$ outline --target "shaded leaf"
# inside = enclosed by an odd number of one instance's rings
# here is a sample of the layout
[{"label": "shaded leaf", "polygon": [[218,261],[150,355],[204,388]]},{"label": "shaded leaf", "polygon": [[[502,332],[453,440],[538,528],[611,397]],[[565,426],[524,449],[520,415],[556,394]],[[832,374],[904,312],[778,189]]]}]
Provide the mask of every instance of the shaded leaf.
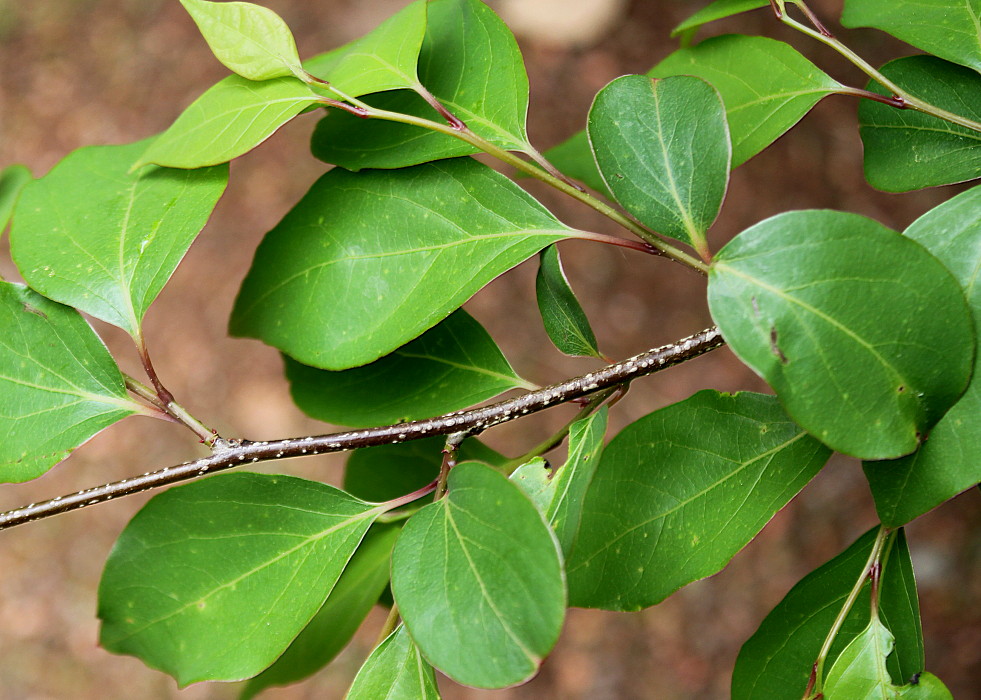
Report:
[{"label": "shaded leaf", "polygon": [[576,235],[510,180],[469,158],[392,171],[350,172],[337,168],[324,175],[263,241],[237,299],[230,324],[232,334],[259,338],[305,364],[335,370],[370,363],[412,340],[446,317],[489,281],[555,241]]},{"label": "shaded leaf", "polygon": [[[528,81],[519,49],[509,29],[492,10],[478,0],[434,0],[429,4],[426,36],[419,56],[418,73],[420,81],[444,105],[478,135],[505,149],[522,151],[529,148],[525,127],[528,99]],[[333,109],[316,127],[310,148],[317,158],[353,170],[365,168],[398,168],[438,159],[476,153],[478,149],[449,135],[426,130],[418,126],[372,119],[366,120]],[[444,123],[443,119],[413,91],[401,91],[364,98],[372,107],[409,114]]]},{"label": "shaded leaf", "polygon": [[[976,447],[981,443],[981,374],[975,369],[970,385],[958,402],[943,416],[930,433],[929,438],[915,453],[897,460],[881,462],[865,462],[863,466],[870,484],[879,517],[886,526],[895,527],[906,523],[981,481],[981,458]],[[981,286],[978,282],[978,271],[981,267],[981,185],[951,199],[923,215],[905,231],[905,235],[921,243],[950,270],[961,284],[973,313],[976,334],[981,334]]]},{"label": "shaded leaf", "polygon": [[258,81],[292,75],[303,75],[293,35],[281,17],[268,8],[246,2],[210,2],[206,0],[179,0],[195,22],[216,58],[231,71],[247,79]]},{"label": "shaded leaf", "polygon": [[606,185],[598,169],[590,147],[586,130],[581,130],[563,142],[546,151],[544,155],[560,172],[573,179],[578,180],[594,190],[612,199],[612,195]]},{"label": "shaded leaf", "polygon": [[875,27],[926,52],[947,60],[981,71],[981,5],[975,0],[956,2],[949,0],[845,0],[841,21],[845,27]]},{"label": "shaded leaf", "polygon": [[116,542],[107,562],[99,588],[100,643],[110,651],[138,656],[145,664],[173,675],[181,686],[203,680],[235,680],[252,677],[273,663],[321,608],[368,528],[385,507],[362,502],[330,486],[293,477],[235,472],[172,488],[152,498],[131,521]]},{"label": "shaded leaf", "polygon": [[[440,470],[446,438],[438,436],[408,442],[358,449],[353,452],[347,462],[344,478],[344,490],[361,499],[374,502],[382,502],[394,499],[422,488],[436,479]],[[457,450],[457,461],[480,461],[496,467],[507,461],[504,457],[475,438],[467,438]]]},{"label": "shaded leaf", "polygon": [[26,166],[15,164],[0,170],[0,235],[6,227],[13,213],[16,202],[22,189],[31,179],[31,172]]},{"label": "shaded leaf", "polygon": [[726,395],[706,389],[683,401],[650,414],[623,429],[606,447],[585,496],[579,532],[567,566],[571,605],[617,610],[636,610],[655,604],[688,583],[718,572],[822,467],[831,453],[786,417],[774,397],[748,393]]},{"label": "shaded leaf", "polygon": [[[981,133],[912,109],[901,110],[865,99],[859,106],[860,133],[864,146],[864,165],[866,178],[873,187],[889,192],[904,192],[922,188],[966,181],[981,177]],[[981,123],[981,75],[974,71],[931,56],[911,56],[892,61],[881,68],[881,73],[910,93],[930,104]],[[890,94],[878,84],[870,83],[867,89],[883,94]]]},{"label": "shaded leaf", "polygon": [[554,344],[563,353],[573,356],[589,356],[601,358],[596,339],[588,320],[568,281],[562,266],[557,247],[553,244],[541,252],[539,269],[536,281],[536,290],[538,305],[546,331]]},{"label": "shaded leaf", "polygon": [[[846,550],[802,579],[765,618],[759,628],[741,649],[733,671],[732,700],[799,700],[804,693],[812,666],[825,639],[853,587],[867,565],[877,530],[871,530],[861,537]],[[898,679],[908,678],[923,669],[924,659],[916,590],[909,553],[904,533],[900,531],[886,558],[881,580],[879,609],[886,626],[893,629],[902,642],[895,654],[889,657],[887,665],[891,674]],[[827,662],[830,667],[846,645],[858,636],[869,622],[869,586],[867,582],[847,616],[831,648]]]},{"label": "shaded leaf", "polygon": [[705,233],[718,214],[727,187],[731,152],[723,104],[714,88],[698,78],[683,75],[656,81],[644,76],[623,76],[612,81],[597,94],[589,113],[587,131],[600,173],[616,200],[641,222],[660,233],[690,244],[700,251],[705,250]]},{"label": "shaded leaf", "polygon": [[210,88],[189,106],[166,131],[154,140],[139,159],[135,167],[149,163],[178,168],[194,168],[223,163],[246,153],[264,141],[289,120],[322,99],[313,89],[296,78],[286,77],[256,83],[239,76],[229,76]]},{"label": "shaded leaf", "polygon": [[368,34],[339,48],[304,62],[304,69],[319,78],[329,81],[332,87],[352,97],[388,90],[413,87],[418,84],[417,63],[426,28],[426,0],[416,0],[384,21]]},{"label": "shaded leaf", "polygon": [[433,669],[422,657],[419,650],[410,638],[404,626],[400,625],[392,634],[376,647],[358,673],[347,695],[345,700],[376,700],[380,698],[387,700],[439,700],[439,694]]},{"label": "shaded leaf", "polygon": [[737,35],[726,35],[705,40],[695,46],[674,51],[647,74],[659,78],[676,75],[694,75],[710,83],[719,93],[725,106],[732,146],[732,167],[736,167],[760,152],[793,126],[820,100],[842,87],[788,44],[764,37]]},{"label": "shaded leaf", "polygon": [[41,178],[30,183],[22,194],[18,215],[11,232],[12,257],[29,285],[49,298],[68,304],[139,337],[143,317],[208,219],[228,181],[228,166],[189,171],[147,167],[129,173],[133,161],[146,147],[146,141],[127,145],[86,147],[73,152]]},{"label": "shaded leaf", "polygon": [[461,308],[418,338],[371,364],[343,371],[322,370],[307,366],[285,357],[286,371],[294,401],[308,416],[331,423],[363,427],[388,424],[440,415],[473,405],[514,388],[536,388],[517,376],[491,337],[477,321]]},{"label": "shaded leaf", "polygon": [[918,244],[865,217],[836,211],[796,211],[772,217],[742,232],[719,252],[709,274],[709,307],[732,351],[773,387],[790,416],[829,447],[867,460],[895,457],[913,452],[925,435],[962,393],[972,372],[974,333],[961,288],[943,265]]},{"label": "shaded leaf", "polygon": [[0,482],[23,482],[41,475],[102,429],[125,417],[141,410],[141,406],[128,399],[122,375],[103,343],[77,311],[51,301],[20,285],[0,281]]},{"label": "shaded leaf", "polygon": [[391,552],[400,529],[390,525],[375,525],[369,530],[319,611],[284,652],[270,667],[246,683],[240,696],[241,700],[249,700],[267,687],[287,685],[308,677],[328,664],[349,642],[388,584]]},{"label": "shaded leaf", "polygon": [[674,28],[670,36],[693,32],[703,25],[714,21],[770,5],[770,0],[715,0],[696,12]]},{"label": "shaded leaf", "polygon": [[565,589],[557,543],[541,515],[518,487],[488,466],[470,462],[458,465],[449,473],[447,497],[420,510],[407,521],[393,553],[392,590],[407,629],[427,660],[456,681],[476,687],[507,687],[530,678],[557,640],[565,611]]}]

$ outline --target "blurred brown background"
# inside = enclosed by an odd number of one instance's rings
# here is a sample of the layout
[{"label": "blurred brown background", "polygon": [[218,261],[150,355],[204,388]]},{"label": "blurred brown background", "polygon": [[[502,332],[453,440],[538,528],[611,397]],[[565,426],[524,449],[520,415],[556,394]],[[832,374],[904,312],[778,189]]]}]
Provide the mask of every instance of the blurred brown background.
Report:
[{"label": "blurred brown background", "polygon": [[[446,698],[624,699],[725,698],[738,648],[792,584],[876,523],[867,487],[856,461],[836,458],[721,574],[686,588],[661,605],[636,615],[572,610],[562,638],[538,678],[523,687],[492,693],[443,684]],[[40,176],[68,152],[83,145],[131,142],[159,132],[195,97],[225,74],[176,0],[0,0],[0,166],[21,161]],[[224,434],[262,439],[326,431],[291,405],[277,352],[254,341],[226,338],[227,314],[258,242],[326,167],[305,153],[315,116],[299,118],[250,155],[232,164],[232,181],[213,218],[150,313],[146,329],[157,369],[181,402]],[[0,533],[0,700],[84,698],[233,698],[235,685],[203,684],[179,691],[169,677],[98,649],[95,605],[100,569],[116,536],[147,496],[137,496]],[[678,0],[502,0],[493,4],[515,28],[528,65],[532,94],[529,122],[533,142],[544,150],[581,128],[594,92],[619,74],[643,72],[676,47],[669,29],[703,3]],[[862,213],[899,229],[951,194],[950,188],[896,196],[874,192],[863,181],[853,98],[833,97],[820,104],[791,134],[734,172],[726,204],[711,237],[716,249],[733,234],[772,214],[794,208],[832,207]],[[923,609],[928,668],[945,680],[958,699],[980,697],[976,683],[981,662],[981,519],[976,489],[909,526]],[[568,273],[608,354],[620,358],[709,326],[702,278],[666,261],[574,241],[562,246]],[[202,451],[180,428],[133,418],[99,435],[64,464],[34,483],[0,487],[0,511],[201,455]],[[591,368],[592,364],[559,356],[545,338],[532,299],[534,264],[526,264],[488,286],[467,306],[499,340],[518,372],[542,384]],[[264,0],[292,26],[304,58],[352,40],[405,4],[405,0]],[[614,429],[701,388],[762,390],[757,379],[725,350],[636,384],[613,415]],[[376,614],[334,665],[303,685],[268,692],[269,699],[340,698],[378,631],[383,616]],[[862,75],[831,52],[780,27],[765,10],[711,25],[705,33],[760,33],[788,40],[845,84],[863,85]],[[484,436],[498,450],[517,455],[571,415],[561,408]],[[913,50],[874,31],[841,31],[839,35],[875,65]],[[602,219],[531,183],[530,188],[566,221],[581,228],[617,233]],[[344,458],[316,457],[267,467],[336,482]],[[121,332],[98,325],[126,371],[138,373],[135,355]],[[834,27],[841,3],[830,0],[812,5]],[[16,279],[3,241],[0,274]]]}]

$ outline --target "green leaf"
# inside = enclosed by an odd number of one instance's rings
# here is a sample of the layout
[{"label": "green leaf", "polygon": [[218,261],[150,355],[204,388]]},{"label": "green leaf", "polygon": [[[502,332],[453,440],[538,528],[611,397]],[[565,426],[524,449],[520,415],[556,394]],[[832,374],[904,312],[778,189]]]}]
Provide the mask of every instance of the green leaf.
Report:
[{"label": "green leaf", "polygon": [[940,680],[931,674],[917,674],[915,681],[901,687],[893,684],[892,679],[886,669],[886,660],[894,649],[894,636],[879,620],[874,618],[869,624],[842,652],[828,674],[824,686],[824,697],[828,700],[864,700],[895,699],[942,700],[953,697]]},{"label": "green leaf", "polygon": [[830,452],[786,417],[774,397],[748,393],[729,395],[707,390],[644,417],[623,429],[606,447],[585,496],[578,536],[567,566],[571,605],[627,611],[654,605],[688,583],[718,572],[822,468]]},{"label": "green leaf", "polygon": [[[976,447],[981,443],[981,373],[976,370],[966,392],[933,428],[927,441],[913,454],[894,461],[864,463],[863,467],[870,484],[879,517],[886,526],[895,527],[906,523],[981,481],[981,458]],[[905,231],[905,235],[921,243],[950,270],[961,284],[973,313],[976,334],[981,334],[981,285],[977,276],[981,265],[981,185],[951,199],[923,215]]]},{"label": "green leaf", "polygon": [[305,70],[317,77],[330,82],[332,87],[350,96],[356,97],[366,94],[401,88],[411,88],[418,85],[417,70],[418,57],[426,31],[426,0],[416,0],[384,21],[368,34],[339,48],[304,62],[303,66]]},{"label": "green leaf", "polygon": [[863,216],[835,211],[796,211],[772,217],[742,232],[719,252],[709,274],[709,307],[732,351],[773,387],[790,416],[821,441],[840,452],[868,459],[893,458],[913,452],[925,435],[962,393],[972,372],[974,338],[970,314],[959,285],[944,266],[918,244]]},{"label": "green leaf", "polygon": [[507,687],[530,678],[557,640],[565,609],[565,589],[557,543],[541,515],[517,486],[489,467],[475,463],[462,463],[450,472],[446,497],[420,510],[407,521],[393,553],[392,590],[407,629],[427,660],[451,678],[466,685],[489,688]]},{"label": "green leaf", "polygon": [[[433,0],[429,5],[426,35],[419,57],[418,73],[420,81],[446,107],[478,135],[505,149],[521,151],[530,150],[525,125],[528,102],[528,82],[520,52],[511,32],[494,12],[478,0]],[[366,120],[332,109],[317,126],[313,136],[311,150],[317,158],[353,170],[365,168],[399,168],[438,159],[476,153],[478,149],[449,135],[426,130],[417,126],[371,119]],[[376,108],[409,114],[444,123],[443,119],[413,91],[400,91],[395,93],[367,96],[364,101]]]},{"label": "green leaf", "polygon": [[[394,499],[422,488],[437,478],[442,462],[442,451],[446,443],[446,438],[438,436],[408,442],[358,449],[353,452],[347,462],[344,479],[344,490],[361,499],[373,502],[382,502]],[[507,461],[504,457],[475,438],[467,438],[457,450],[457,461],[480,461],[498,467]]]},{"label": "green leaf", "polygon": [[239,700],[249,700],[267,687],[287,685],[306,678],[325,666],[345,647],[388,584],[391,552],[400,529],[390,525],[375,525],[369,530],[319,611],[273,665],[246,683]]},{"label": "green leaf", "polygon": [[764,149],[794,125],[821,99],[842,87],[788,44],[764,37],[737,35],[726,35],[705,40],[693,47],[674,51],[647,74],[659,78],[676,75],[692,75],[703,79],[717,89],[725,106],[732,146],[732,167],[738,166]]},{"label": "green leaf", "polygon": [[152,498],[126,527],[111,552],[99,588],[100,643],[110,651],[138,656],[148,665],[173,675],[181,686],[204,680],[237,680],[257,675],[280,655],[320,609],[370,525],[385,508],[363,502],[327,485],[286,476],[239,473],[217,476],[168,490]]},{"label": "green leaf", "polygon": [[[901,110],[869,100],[864,100],[859,107],[860,134],[864,145],[864,165],[866,178],[873,187],[889,192],[904,192],[922,188],[966,181],[981,177],[981,133],[912,109]],[[881,68],[881,73],[916,97],[940,108],[981,123],[981,75],[974,71],[930,56],[911,56],[892,61]],[[890,94],[878,84],[870,82],[867,89],[883,94]]]},{"label": "green leaf", "polygon": [[400,626],[375,649],[357,674],[345,700],[377,700],[381,698],[388,700],[439,700],[439,694],[433,669],[422,657],[419,650],[410,638],[404,626]]},{"label": "green leaf", "polygon": [[671,37],[696,30],[705,24],[721,19],[770,5],[770,0],[715,0],[692,15],[672,30]]},{"label": "green leaf", "polygon": [[310,106],[321,101],[322,97],[306,84],[291,76],[257,83],[238,76],[229,76],[211,87],[189,106],[167,130],[153,141],[137,162],[136,167],[149,163],[178,168],[194,168],[226,162],[248,152],[271,136],[277,129]]},{"label": "green leaf", "polygon": [[320,178],[291,212],[264,238],[240,292],[231,318],[231,334],[259,338],[305,364],[338,371],[372,362],[432,328],[488,282],[555,241],[576,235],[510,180],[470,158],[393,171],[350,172],[336,168]]},{"label": "green leaf", "polygon": [[259,81],[292,75],[302,76],[303,72],[292,33],[284,21],[270,9],[247,2],[209,2],[205,0],[179,0],[195,22],[216,58],[231,71],[250,80]]},{"label": "green leaf", "polygon": [[[871,530],[861,537],[846,550],[802,579],[765,618],[758,629],[741,649],[733,671],[732,700],[799,700],[804,693],[812,665],[835,619],[867,563],[877,531]],[[908,678],[923,669],[924,659],[916,592],[909,552],[904,534],[900,531],[886,559],[880,584],[879,614],[901,641],[896,653],[887,660],[890,673],[898,679]],[[869,620],[869,588],[866,584],[844,621],[828,656],[828,664],[832,664],[846,645],[859,635]]]},{"label": "green leaf", "polygon": [[413,341],[369,365],[342,371],[319,370],[286,358],[286,372],[294,401],[308,416],[335,424],[365,427],[436,416],[470,406],[514,388],[536,388],[518,377],[491,337],[477,321],[461,309]]},{"label": "green leaf", "polygon": [[65,158],[45,176],[30,183],[22,193],[17,218],[11,230],[12,257],[29,285],[49,298],[68,304],[139,337],[143,317],[208,219],[228,181],[228,166],[189,171],[147,167],[129,173],[131,164],[146,147],[146,141],[122,146],[96,146],[79,149]]},{"label": "green leaf", "polygon": [[612,199],[612,195],[606,185],[598,169],[590,147],[586,131],[582,130],[570,137],[565,141],[545,151],[544,157],[556,168],[565,175],[573,179],[578,180],[594,190]]},{"label": "green leaf", "polygon": [[16,202],[22,189],[32,178],[30,171],[26,166],[15,164],[0,170],[0,235],[6,227],[13,213]]},{"label": "green leaf", "polygon": [[541,252],[540,265],[536,281],[536,290],[538,305],[545,328],[551,340],[560,351],[570,356],[589,356],[601,358],[596,339],[586,316],[568,281],[562,266],[557,247],[553,244]]},{"label": "green leaf", "polygon": [[125,417],[141,410],[140,406],[127,398],[123,377],[104,344],[77,311],[51,301],[20,285],[0,281],[0,482],[23,482],[41,475],[102,429]]},{"label": "green leaf", "polygon": [[597,94],[589,113],[587,131],[600,173],[618,202],[644,224],[663,234],[691,244],[699,250],[705,250],[705,233],[717,216],[727,187],[731,152],[723,104],[717,92],[702,80],[687,75],[658,80],[635,75],[616,78]]},{"label": "green leaf", "polygon": [[847,27],[873,27],[886,32],[926,52],[947,60],[981,71],[981,5],[975,0],[955,2],[948,0],[846,0],[841,19],[842,24]]}]

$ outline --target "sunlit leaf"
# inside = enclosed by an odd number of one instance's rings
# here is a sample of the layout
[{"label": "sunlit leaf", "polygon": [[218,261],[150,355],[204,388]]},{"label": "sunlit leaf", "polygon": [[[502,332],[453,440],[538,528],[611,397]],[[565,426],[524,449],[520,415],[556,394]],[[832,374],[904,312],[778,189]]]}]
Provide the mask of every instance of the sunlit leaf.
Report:
[{"label": "sunlit leaf", "polygon": [[[528,80],[517,44],[509,29],[491,9],[478,0],[434,0],[429,4],[426,37],[419,56],[418,75],[421,83],[445,106],[477,134],[502,148],[521,151],[528,148],[525,122],[528,104]],[[452,136],[405,124],[372,119],[364,120],[339,110],[331,110],[314,131],[311,149],[316,158],[354,170],[365,168],[398,168],[438,159],[475,153],[478,149]],[[365,96],[364,101],[373,107],[422,117],[445,124],[444,119],[413,91],[403,91]]]},{"label": "sunlit leaf", "polygon": [[965,389],[973,365],[974,329],[961,287],[941,263],[918,244],[865,217],[836,211],[796,211],[772,217],[742,232],[719,252],[709,274],[709,307],[731,349],[773,387],[790,416],[821,441],[838,451],[868,459],[892,458],[910,453]]},{"label": "sunlit leaf", "polygon": [[100,643],[112,652],[136,655],[148,665],[173,675],[181,686],[203,680],[237,680],[257,675],[280,655],[320,609],[370,525],[385,508],[363,502],[324,484],[281,475],[238,473],[217,476],[165,491],[149,501],[124,529],[108,558],[99,589]]},{"label": "sunlit leaf", "polygon": [[[981,132],[911,109],[899,109],[865,99],[859,106],[860,132],[864,146],[864,165],[866,178],[873,187],[889,192],[904,192],[917,189],[966,181],[981,177]],[[981,76],[976,71],[929,56],[910,56],[887,63],[879,70],[888,78],[915,96],[935,106],[976,122],[981,122]],[[883,94],[891,94],[876,83],[870,82],[867,89]]]},{"label": "sunlit leaf", "polygon": [[596,339],[588,320],[571,287],[563,269],[557,247],[552,245],[541,252],[539,270],[536,280],[536,289],[538,305],[546,331],[554,344],[563,353],[574,356],[589,356],[601,358]]},{"label": "sunlit leaf", "polygon": [[188,107],[169,128],[152,142],[137,162],[137,166],[149,163],[178,168],[194,168],[223,163],[246,153],[264,141],[283,125],[304,110],[322,99],[313,89],[296,78],[286,77],[256,83],[239,76],[230,76],[210,88]]},{"label": "sunlit leaf", "polygon": [[471,462],[458,465],[449,474],[447,496],[417,512],[407,521],[393,553],[392,590],[407,629],[427,660],[455,681],[477,687],[506,687],[530,678],[557,640],[565,611],[565,589],[557,543],[539,512],[517,486],[489,467]]},{"label": "sunlit leaf", "polygon": [[287,685],[306,678],[325,666],[345,647],[388,584],[391,552],[400,529],[390,525],[375,525],[369,530],[319,611],[273,665],[246,683],[239,700],[249,700],[267,687]]},{"label": "sunlit leaf", "polygon": [[470,406],[514,388],[535,388],[517,376],[491,337],[478,322],[463,310],[458,310],[418,338],[371,364],[343,371],[320,370],[285,358],[287,375],[294,401],[307,415],[330,423],[363,427],[388,424],[439,415]]},{"label": "sunlit leaf", "polygon": [[572,605],[617,610],[636,610],[658,603],[685,584],[718,572],[822,467],[831,453],[787,417],[774,397],[747,393],[729,395],[704,390],[686,400],[650,414],[623,429],[604,450],[584,499],[578,535],[567,565]]},{"label": "sunlit leaf", "polygon": [[947,60],[981,71],[981,5],[975,0],[956,1],[946,0],[845,0],[841,21],[845,27],[873,27],[886,32],[926,52]]},{"label": "sunlit leaf", "polygon": [[50,298],[68,304],[139,337],[143,317],[208,219],[228,181],[228,166],[191,170],[175,170],[149,166],[130,173],[131,164],[146,147],[146,141],[122,146],[97,146],[81,148],[68,156],[43,177],[30,183],[22,193],[17,216],[10,234],[13,260],[30,286]]},{"label": "sunlit leaf", "polygon": [[[933,428],[927,441],[914,453],[898,460],[879,462],[865,462],[863,466],[871,487],[879,517],[886,526],[894,527],[906,523],[981,481],[981,457],[977,448],[981,443],[981,376],[976,363],[971,383],[962,397]],[[905,235],[917,241],[943,262],[961,284],[973,312],[975,333],[981,335],[981,287],[977,273],[981,266],[981,185],[951,199],[923,215],[905,231]]]},{"label": "sunlit leaf", "polygon": [[128,399],[122,375],[103,343],[77,311],[51,301],[20,285],[0,281],[0,482],[22,482],[37,477],[68,456],[70,452],[104,428],[139,410],[140,406]]},{"label": "sunlit leaf", "polygon": [[472,159],[458,159],[392,171],[353,173],[337,168],[324,175],[262,242],[238,297],[231,320],[232,334],[259,338],[305,364],[335,370],[367,364],[405,344],[438,323],[492,279],[557,240],[575,235],[513,182]]},{"label": "sunlit leaf", "polygon": [[180,0],[197,25],[216,58],[231,71],[253,81],[258,81],[303,73],[292,33],[282,18],[270,9],[249,2],[210,2],[206,0]]},{"label": "sunlit leaf", "polygon": [[433,669],[423,658],[404,627],[402,624],[374,650],[358,673],[347,695],[345,700],[377,700],[381,698],[388,700],[439,700],[439,694]]}]

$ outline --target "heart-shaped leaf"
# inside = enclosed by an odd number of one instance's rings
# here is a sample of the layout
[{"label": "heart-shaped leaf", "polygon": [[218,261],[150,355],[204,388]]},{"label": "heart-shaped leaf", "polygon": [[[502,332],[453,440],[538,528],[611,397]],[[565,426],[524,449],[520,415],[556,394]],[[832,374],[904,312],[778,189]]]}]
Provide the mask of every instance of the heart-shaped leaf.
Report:
[{"label": "heart-shaped leaf", "polygon": [[477,687],[496,688],[514,685],[531,677],[558,638],[565,611],[565,588],[557,543],[540,513],[516,485],[489,467],[471,462],[460,464],[450,472],[446,497],[418,511],[407,522],[393,552],[392,590],[407,629],[427,660],[457,682]]},{"label": "heart-shaped leaf", "polygon": [[417,646],[413,643],[404,625],[400,626],[374,649],[355,678],[345,700],[376,700],[380,698],[387,700],[439,700],[440,697],[433,668],[422,657]]},{"label": "heart-shaped leaf", "polygon": [[574,356],[589,356],[601,358],[596,339],[588,320],[565,275],[557,248],[553,244],[541,252],[539,270],[536,280],[536,292],[538,305],[546,331],[554,344],[563,353]]},{"label": "heart-shaped leaf", "polygon": [[[863,466],[870,484],[879,517],[885,526],[896,527],[906,523],[981,481],[981,458],[976,447],[981,443],[981,379],[976,360],[974,374],[967,391],[933,428],[927,441],[913,454],[895,461],[865,462]],[[962,286],[974,316],[975,331],[981,339],[981,287],[977,273],[981,266],[981,185],[951,199],[923,215],[905,231],[905,235],[921,243],[952,272]]]},{"label": "heart-shaped leaf", "polygon": [[[823,643],[857,580],[863,576],[876,536],[876,530],[871,530],[861,537],[846,550],[803,578],[765,618],[755,633],[742,647],[733,670],[732,700],[800,700],[807,685],[809,673]],[[906,679],[923,670],[924,655],[916,588],[910,556],[904,533],[900,530],[893,544],[880,579],[879,613],[885,623],[902,642],[895,653],[886,660],[888,669],[894,678]],[[827,665],[833,664],[847,644],[859,636],[869,621],[869,586],[865,585],[846,617],[827,656]]]},{"label": "heart-shaped leaf", "polygon": [[572,605],[617,610],[637,610],[659,602],[684,585],[720,571],[821,468],[831,453],[785,416],[775,397],[746,393],[727,395],[705,390],[683,401],[650,414],[623,429],[606,447],[585,496],[578,536],[567,564]]},{"label": "heart-shaped leaf", "polygon": [[[901,110],[866,99],[859,106],[860,133],[864,146],[864,165],[866,178],[873,187],[889,192],[904,192],[922,188],[966,181],[981,177],[981,133],[925,113],[910,109]],[[938,107],[976,122],[981,122],[981,75],[970,69],[930,56],[910,56],[887,63],[879,70],[888,78],[918,98]],[[883,94],[890,94],[876,83],[870,82],[867,89]]]},{"label": "heart-shaped leaf", "polygon": [[772,217],[742,232],[719,252],[709,274],[709,307],[731,349],[773,387],[790,416],[821,441],[839,451],[869,460],[909,455],[963,391],[973,368],[974,328],[960,286],[942,264],[918,244],[865,217],[836,211],[797,211]]},{"label": "heart-shaped leaf", "polygon": [[926,52],[947,60],[981,71],[981,5],[975,0],[956,2],[949,0],[845,0],[841,21],[845,27],[873,27],[886,32]]},{"label": "heart-shaped leaf", "polygon": [[365,503],[329,486],[293,477],[243,473],[216,476],[163,492],[151,499],[126,527],[111,552],[99,588],[100,643],[112,652],[136,655],[148,665],[173,675],[181,686],[203,680],[237,680],[254,676],[275,661],[320,609],[372,522],[385,507]]},{"label": "heart-shaped leaf", "polygon": [[418,338],[371,364],[342,371],[320,370],[285,358],[287,375],[295,403],[311,417],[334,424],[367,427],[435,416],[470,406],[514,388],[537,388],[518,377],[489,334],[475,319],[461,309],[455,312]]},{"label": "heart-shaped leaf", "polygon": [[292,75],[302,76],[302,70],[294,38],[289,28],[279,15],[267,8],[249,2],[210,2],[206,0],[179,0],[197,25],[216,58],[231,71],[249,80],[258,81]]},{"label": "heart-shaped leaf", "polygon": [[238,700],[248,700],[266,688],[291,684],[306,678],[325,666],[345,647],[388,584],[391,552],[400,529],[391,525],[375,525],[369,530],[319,611],[273,665],[246,683]]},{"label": "heart-shaped leaf", "polygon": [[371,363],[432,328],[489,281],[555,241],[576,235],[510,180],[470,158],[426,164],[402,170],[353,173],[337,168],[324,175],[263,241],[237,299],[230,328],[233,335],[258,337],[307,365],[337,370]]},{"label": "heart-shaped leaf", "polygon": [[703,253],[706,249],[705,233],[718,214],[727,187],[731,152],[724,106],[717,92],[702,80],[687,75],[657,80],[635,75],[617,78],[597,93],[589,114],[587,131],[599,170],[607,186],[619,203],[644,224],[659,232],[690,244]]},{"label": "heart-shaped leaf", "polygon": [[146,147],[146,141],[122,146],[89,146],[73,152],[41,178],[30,183],[22,193],[18,215],[11,232],[11,254],[28,284],[49,298],[68,304],[139,337],[143,317],[208,219],[228,181],[228,166],[191,170],[166,169],[150,166],[130,173],[131,164]]},{"label": "heart-shaped leaf", "polygon": [[23,482],[41,475],[102,429],[127,416],[142,410],[140,405],[128,399],[122,374],[103,343],[77,311],[51,301],[20,285],[0,281],[0,482]]},{"label": "heart-shaped leaf", "polygon": [[[478,135],[505,149],[523,151],[529,148],[525,125],[528,102],[528,80],[517,44],[509,29],[491,9],[478,0],[434,0],[429,4],[426,37],[419,56],[418,75],[421,82],[438,100]],[[317,158],[353,170],[365,168],[399,168],[438,159],[476,153],[478,149],[454,137],[407,124],[372,119],[366,120],[332,109],[316,127],[310,148]],[[442,118],[414,91],[404,91],[368,96],[364,100],[373,107],[443,122]]]}]

